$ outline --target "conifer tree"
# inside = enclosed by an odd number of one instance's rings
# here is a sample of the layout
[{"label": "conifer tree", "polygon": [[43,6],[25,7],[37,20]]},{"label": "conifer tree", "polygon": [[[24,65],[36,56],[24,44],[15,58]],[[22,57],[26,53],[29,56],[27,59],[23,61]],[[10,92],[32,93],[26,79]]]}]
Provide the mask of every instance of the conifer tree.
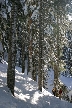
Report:
[{"label": "conifer tree", "polygon": [[11,4],[12,5],[11,8],[10,15],[8,12],[7,16],[7,20],[10,22],[8,26],[8,32],[9,36],[8,41],[9,45],[8,52],[8,64],[7,77],[7,84],[10,89],[12,94],[14,95],[14,91],[15,81],[15,66],[16,52],[16,33],[17,19],[17,11],[19,11],[18,5],[16,0],[15,1],[13,0],[9,1],[8,0],[8,5]]}]

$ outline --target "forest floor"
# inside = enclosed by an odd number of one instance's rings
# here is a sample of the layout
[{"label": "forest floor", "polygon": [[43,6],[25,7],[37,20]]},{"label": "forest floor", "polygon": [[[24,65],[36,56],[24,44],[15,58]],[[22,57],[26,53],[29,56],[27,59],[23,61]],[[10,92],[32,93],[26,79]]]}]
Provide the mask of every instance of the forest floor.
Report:
[{"label": "forest floor", "polygon": [[7,79],[7,62],[5,61],[3,61],[3,65],[1,62],[0,65],[0,108],[64,108],[62,107],[68,108],[72,108],[72,103],[66,102],[68,101],[61,100],[58,98],[53,96],[50,92],[45,90],[44,88],[41,93],[39,90],[38,92],[38,87],[36,82],[34,81],[28,76],[24,73],[25,74],[21,73],[21,68],[17,67],[16,66],[15,72],[16,70],[15,81],[15,94],[14,98],[11,94],[11,93],[7,87],[7,83],[6,85]]}]

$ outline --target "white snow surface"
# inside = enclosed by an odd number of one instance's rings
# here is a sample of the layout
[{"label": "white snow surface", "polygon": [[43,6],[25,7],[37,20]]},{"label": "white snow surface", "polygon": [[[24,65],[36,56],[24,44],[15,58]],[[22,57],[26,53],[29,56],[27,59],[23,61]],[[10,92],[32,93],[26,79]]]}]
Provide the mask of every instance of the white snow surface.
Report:
[{"label": "white snow surface", "polygon": [[15,96],[13,97],[10,92],[8,88],[7,87],[6,81],[7,79],[7,67],[8,63],[7,62],[3,60],[3,65],[1,62],[0,65],[0,108],[72,108],[72,104],[66,101],[62,100],[60,100],[52,95],[52,94],[44,89],[43,89],[41,93],[38,89],[37,83],[30,78],[30,77],[26,75],[26,72],[25,74],[21,73],[21,68],[17,67],[16,66],[15,72],[16,70],[15,77]]}]

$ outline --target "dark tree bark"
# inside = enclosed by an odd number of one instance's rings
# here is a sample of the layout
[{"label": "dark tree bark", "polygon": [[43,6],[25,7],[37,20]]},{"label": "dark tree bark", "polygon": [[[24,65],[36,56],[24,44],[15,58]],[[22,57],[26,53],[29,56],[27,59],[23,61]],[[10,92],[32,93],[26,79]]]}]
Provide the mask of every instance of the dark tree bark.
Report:
[{"label": "dark tree bark", "polygon": [[14,95],[14,91],[15,81],[15,65],[16,51],[16,5],[14,5],[13,1],[12,3],[11,16],[10,20],[9,18],[10,22],[10,30],[9,28],[10,32],[8,31],[10,33],[9,36],[9,41],[8,39],[9,44],[8,55],[8,64],[7,77],[7,85],[10,89],[12,94]]}]

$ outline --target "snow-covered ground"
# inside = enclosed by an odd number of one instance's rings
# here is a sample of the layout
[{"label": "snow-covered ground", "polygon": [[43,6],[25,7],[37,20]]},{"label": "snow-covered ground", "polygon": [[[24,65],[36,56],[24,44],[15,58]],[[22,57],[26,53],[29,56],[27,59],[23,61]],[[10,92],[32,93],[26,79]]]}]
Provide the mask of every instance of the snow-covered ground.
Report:
[{"label": "snow-covered ground", "polygon": [[51,93],[43,89],[43,91],[42,92],[38,91],[37,83],[35,82],[29,77],[25,74],[21,73],[21,68],[17,67],[16,68],[15,83],[15,97],[12,96],[8,88],[7,87],[6,83],[7,75],[7,62],[5,61],[3,61],[3,65],[1,62],[0,65],[0,108],[64,108],[62,107],[67,108],[72,108],[72,104],[66,101],[62,100],[60,100],[52,95]]}]

